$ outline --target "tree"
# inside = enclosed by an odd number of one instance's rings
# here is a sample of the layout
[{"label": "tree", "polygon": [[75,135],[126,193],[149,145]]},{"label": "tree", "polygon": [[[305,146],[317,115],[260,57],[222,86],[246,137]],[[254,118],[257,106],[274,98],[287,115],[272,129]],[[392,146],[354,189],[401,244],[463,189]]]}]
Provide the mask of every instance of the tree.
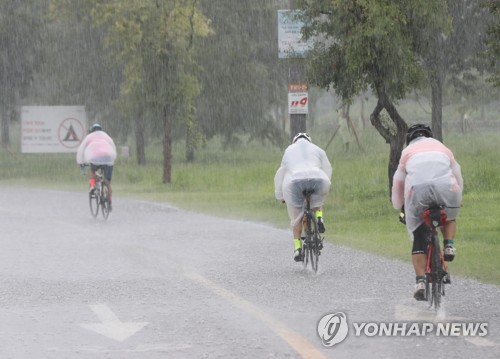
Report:
[{"label": "tree", "polygon": [[476,69],[485,70],[486,66],[483,59],[478,55],[484,51],[484,38],[487,26],[490,22],[490,16],[477,0],[446,0],[445,18],[450,24],[445,28],[439,23],[428,23],[426,19],[422,19],[425,23],[414,22],[416,29],[426,29],[413,32],[416,45],[416,53],[421,59],[421,64],[427,74],[431,89],[432,97],[432,128],[434,137],[443,142],[442,123],[442,114],[444,87],[447,81],[459,91],[468,87],[467,80],[478,76]]},{"label": "tree", "polygon": [[[419,63],[414,44],[414,34],[416,23],[424,28],[431,25],[443,30],[447,27],[444,21],[445,8],[441,1],[405,0],[394,2],[371,0],[358,1],[342,0],[333,1],[311,0],[303,0],[298,3],[304,11],[305,28],[303,33],[306,38],[314,37],[316,44],[310,60],[309,76],[312,82],[326,89],[333,87],[345,103],[349,103],[357,94],[370,88],[377,97],[378,101],[370,116],[371,123],[390,146],[388,169],[389,189],[392,185],[392,178],[397,167],[405,139],[405,134],[408,126],[397,110],[397,102],[404,98],[411,89],[422,87],[425,83],[425,75]],[[383,121],[386,116],[381,115],[383,110],[388,116],[389,121]]]},{"label": "tree", "polygon": [[[47,51],[46,60],[37,75],[34,88],[31,94],[32,100],[52,105],[69,104],[79,104],[84,105],[91,120],[96,117],[100,120],[109,116],[112,111],[112,103],[116,100],[122,78],[122,68],[110,62],[108,51],[104,47],[104,39],[105,33],[103,28],[93,26],[91,16],[92,2],[87,0],[74,0],[70,1],[50,0],[49,21],[46,25],[43,34],[43,42]],[[109,119],[107,123],[112,124]]]},{"label": "tree", "polygon": [[238,143],[238,135],[247,135],[277,144],[284,138],[278,122],[273,115],[273,110],[286,103],[287,85],[285,64],[278,59],[277,42],[277,9],[275,1],[263,0],[242,1],[226,0],[205,0],[201,3],[204,14],[210,19],[214,34],[204,40],[200,47],[199,62],[203,68],[201,79],[202,89],[197,101],[197,113],[203,134],[208,138],[218,135],[223,137],[225,146]]},{"label": "tree", "polygon": [[108,26],[107,42],[116,59],[123,64],[125,81],[122,86],[121,99],[146,108],[150,107],[157,113],[161,113],[163,120],[163,183],[171,183],[172,135],[173,124],[177,121],[191,122],[194,117],[194,102],[198,92],[198,81],[196,75],[196,62],[194,61],[192,48],[194,37],[209,35],[208,21],[200,12],[196,0],[142,1],[128,0],[104,1],[99,0],[92,14],[97,23]]},{"label": "tree", "polygon": [[493,73],[489,81],[496,87],[500,87],[500,61],[498,60],[500,57],[500,3],[495,0],[488,0],[485,4],[492,16],[493,16],[494,20],[489,26],[487,30],[487,35],[486,44],[487,48],[485,53],[487,58],[491,63],[491,67],[493,68]]},{"label": "tree", "polygon": [[151,0],[138,1],[134,0],[52,0],[65,9],[86,9],[86,16],[90,16],[94,26],[103,27],[105,35],[105,45],[109,51],[112,63],[122,70],[123,80],[120,85],[120,93],[117,101],[118,107],[124,115],[130,117],[136,116],[140,118],[134,121],[139,160],[144,159],[144,116],[161,116],[164,160],[163,171],[163,183],[171,182],[172,132],[175,122],[183,122],[192,126],[192,120],[195,116],[194,102],[199,90],[193,47],[194,40],[199,36],[207,36],[210,31],[207,19],[199,12],[197,0],[169,0],[165,1]]},{"label": "tree", "polygon": [[25,95],[33,80],[34,73],[42,63],[43,51],[40,39],[41,29],[43,25],[43,14],[45,14],[45,3],[34,0],[20,1],[0,1],[0,46],[1,50],[0,61],[0,94],[1,140],[2,146],[8,146],[10,142],[9,122],[13,117],[20,98]]}]

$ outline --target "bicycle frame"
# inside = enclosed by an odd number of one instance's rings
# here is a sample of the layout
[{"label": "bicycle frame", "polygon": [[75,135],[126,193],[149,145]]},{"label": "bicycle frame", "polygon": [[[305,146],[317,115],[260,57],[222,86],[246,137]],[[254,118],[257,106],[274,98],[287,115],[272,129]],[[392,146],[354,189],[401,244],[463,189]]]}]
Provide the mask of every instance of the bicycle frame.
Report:
[{"label": "bicycle frame", "polygon": [[304,236],[301,237],[305,269],[310,261],[313,270],[317,273],[319,256],[323,247],[322,243],[322,239],[319,233],[317,221],[313,212],[310,206],[310,202],[311,196],[314,192],[314,190],[304,190],[303,194],[306,204],[306,206],[303,217],[303,230]]},{"label": "bicycle frame", "polygon": [[89,198],[90,210],[93,217],[96,218],[98,214],[100,208],[104,219],[106,220],[109,215],[109,189],[105,178],[104,171],[104,167],[100,166],[95,170],[95,178],[96,180],[93,194],[89,194]]},{"label": "bicycle frame", "polygon": [[428,242],[426,272],[426,296],[430,306],[434,305],[435,309],[438,310],[441,304],[441,297],[445,295],[444,286],[445,283],[450,283],[445,280],[447,278],[448,272],[439,240],[438,228],[445,225],[447,217],[446,212],[442,206],[433,206],[424,211],[423,218],[430,231]]}]

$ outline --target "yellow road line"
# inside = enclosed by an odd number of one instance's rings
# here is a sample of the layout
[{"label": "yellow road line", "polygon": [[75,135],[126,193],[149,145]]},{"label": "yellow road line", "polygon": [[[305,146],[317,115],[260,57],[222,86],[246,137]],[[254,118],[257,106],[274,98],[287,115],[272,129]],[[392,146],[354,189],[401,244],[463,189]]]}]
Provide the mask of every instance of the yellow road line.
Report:
[{"label": "yellow road line", "polygon": [[264,312],[250,302],[240,297],[200,275],[192,272],[188,272],[183,274],[191,280],[211,290],[216,294],[229,301],[234,305],[250,314],[264,323],[278,335],[304,359],[319,359],[326,358],[316,347],[300,334],[289,329],[285,325]]}]

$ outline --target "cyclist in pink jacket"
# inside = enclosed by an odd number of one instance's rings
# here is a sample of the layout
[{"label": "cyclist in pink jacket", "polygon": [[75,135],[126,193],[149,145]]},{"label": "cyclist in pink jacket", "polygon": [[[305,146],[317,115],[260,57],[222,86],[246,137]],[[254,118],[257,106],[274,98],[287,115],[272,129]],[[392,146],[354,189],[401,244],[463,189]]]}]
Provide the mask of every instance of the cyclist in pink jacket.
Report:
[{"label": "cyclist in pink jacket", "polygon": [[89,130],[89,134],[84,139],[80,145],[77,152],[76,159],[77,163],[81,166],[90,165],[89,183],[90,187],[89,192],[94,191],[95,181],[95,171],[100,166],[104,166],[104,176],[107,181],[109,186],[110,208],[111,209],[112,190],[111,185],[111,181],[113,170],[114,162],[116,158],[116,147],[111,137],[102,130],[102,125],[95,123]]},{"label": "cyclist in pink jacket", "polygon": [[300,236],[302,228],[302,218],[304,211],[304,199],[302,193],[303,189],[314,189],[315,191],[311,197],[311,208],[315,211],[315,215],[318,221],[319,232],[324,233],[325,229],[322,210],[322,207],[330,189],[331,182],[332,168],[324,150],[312,143],[310,136],[306,133],[298,133],[294,138],[291,145],[285,151],[281,164],[274,177],[275,189],[275,195],[277,199],[287,204],[288,213],[293,231],[295,245],[294,256],[294,261],[302,261],[303,259]]},{"label": "cyclist in pink jacket", "polygon": [[455,255],[454,238],[456,227],[456,220],[462,200],[463,180],[460,167],[451,150],[434,138],[430,127],[422,124],[417,124],[409,128],[406,137],[407,146],[402,153],[398,168],[393,177],[392,196],[393,208],[402,209],[410,237],[413,242],[412,255],[412,261],[416,276],[416,284],[414,296],[418,300],[425,300],[425,277],[428,228],[423,221],[423,212],[431,205],[444,205],[447,215],[447,222],[442,228],[444,240],[444,260],[452,261]]}]

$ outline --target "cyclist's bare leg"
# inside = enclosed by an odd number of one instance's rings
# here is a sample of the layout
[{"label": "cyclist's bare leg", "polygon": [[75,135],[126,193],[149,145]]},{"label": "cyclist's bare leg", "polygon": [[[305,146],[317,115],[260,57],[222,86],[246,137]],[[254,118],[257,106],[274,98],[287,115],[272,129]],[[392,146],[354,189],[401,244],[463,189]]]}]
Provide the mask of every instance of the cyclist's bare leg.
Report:
[{"label": "cyclist's bare leg", "polygon": [[453,240],[456,230],[456,224],[455,220],[451,220],[453,221],[447,221],[443,227],[442,228],[443,239]]},{"label": "cyclist's bare leg", "polygon": [[109,194],[109,198],[111,202],[112,196],[112,192],[111,181],[107,180],[106,181],[108,185],[109,192],[108,192]]},{"label": "cyclist's bare leg", "polygon": [[90,187],[94,187],[95,185],[96,176],[95,175],[95,171],[90,168],[89,173],[89,181]]},{"label": "cyclist's bare leg", "polygon": [[422,254],[418,253],[420,254],[412,254],[412,261],[414,268],[416,276],[425,276],[426,267],[427,261],[427,256],[426,254]]},{"label": "cyclist's bare leg", "polygon": [[299,239],[301,237],[302,229],[302,221],[298,221],[300,222],[294,226],[293,229],[293,233],[294,239]]},{"label": "cyclist's bare leg", "polygon": [[446,222],[444,226],[441,229],[443,235],[444,253],[444,261],[452,261],[455,255],[454,243],[454,237],[456,229],[456,224],[455,220],[451,220]]}]

